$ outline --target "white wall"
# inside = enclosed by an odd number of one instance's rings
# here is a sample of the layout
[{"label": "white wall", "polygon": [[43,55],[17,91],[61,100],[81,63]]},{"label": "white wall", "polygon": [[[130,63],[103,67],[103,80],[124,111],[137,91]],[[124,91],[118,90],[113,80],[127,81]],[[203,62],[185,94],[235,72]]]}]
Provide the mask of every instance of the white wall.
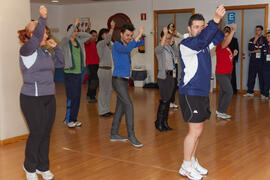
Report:
[{"label": "white wall", "polygon": [[[144,26],[146,33],[146,53],[144,54],[134,53],[132,58],[133,66],[140,65],[145,65],[150,75],[150,81],[154,81],[154,58],[153,19],[153,10],[179,9],[194,8],[196,13],[202,13],[207,21],[213,18],[216,6],[223,3],[226,6],[239,5],[262,4],[269,3],[269,0],[259,0],[255,1],[247,0],[205,0],[203,1],[204,5],[202,7],[202,1],[194,0],[188,0],[190,1],[182,0],[134,0],[127,2],[115,2],[111,3],[105,2],[94,3],[73,5],[63,5],[59,6],[55,5],[49,5],[49,15],[48,24],[53,28],[59,29],[59,32],[55,34],[57,38],[62,38],[64,36],[66,27],[68,24],[73,23],[73,19],[76,17],[90,17],[92,24],[92,29],[98,30],[106,26],[107,21],[110,16],[116,13],[124,13],[128,15],[135,26],[135,27]],[[37,18],[36,10],[40,4],[31,3],[32,18]],[[140,13],[147,13],[147,21],[140,21]],[[215,67],[215,60],[212,66]],[[268,27],[270,27],[270,22],[268,22]],[[215,58],[213,56],[213,61]]]},{"label": "white wall", "polygon": [[17,30],[23,29],[28,22],[30,22],[30,4],[29,0],[10,0],[1,2],[0,11],[0,22],[1,26],[0,31],[0,60],[0,97],[1,101],[0,106],[0,140],[2,140],[17,136],[23,135],[28,133],[25,122],[20,109],[19,102],[19,98],[20,90],[22,83],[22,77],[19,66],[19,43],[18,39]]},{"label": "white wall", "polygon": [[[154,10],[171,9],[180,9],[195,8],[195,13],[199,13],[203,14],[206,20],[210,20],[214,15],[215,10],[218,5],[223,4],[226,6],[249,5],[256,4],[269,4],[269,0],[255,0],[257,1],[251,0],[206,0],[202,1],[194,0],[187,0],[189,1],[183,0],[169,0],[169,2],[164,0],[153,0],[153,8]],[[270,27],[270,22],[269,20],[268,23],[268,27]],[[270,9],[269,7],[269,13],[268,13],[270,16]],[[269,17],[267,18],[270,20]],[[204,5],[201,4],[203,3]]]},{"label": "white wall", "polygon": [[[153,36],[151,33],[153,30],[153,17],[152,0],[133,0],[135,1],[124,2],[122,1],[110,3],[103,2],[73,5],[66,5],[56,6],[48,5],[49,12],[48,13],[48,25],[53,28],[58,28],[60,29],[59,33],[53,34],[57,37],[61,39],[65,34],[67,25],[72,23],[76,17],[89,17],[92,24],[92,28],[98,31],[102,28],[107,27],[107,21],[109,17],[117,13],[124,13],[128,15],[134,25],[137,29],[141,26],[145,26],[146,42],[146,53],[142,54],[138,53],[137,49],[133,51],[132,56],[132,63],[133,67],[137,65],[144,65],[148,71],[150,76],[150,81],[154,81],[153,72],[153,65],[154,67],[153,58],[154,54],[153,49]],[[31,6],[32,18],[37,19],[38,15],[36,12],[40,4],[32,3]],[[140,13],[147,13],[147,21],[140,21]],[[135,35],[137,32],[135,29]]]}]

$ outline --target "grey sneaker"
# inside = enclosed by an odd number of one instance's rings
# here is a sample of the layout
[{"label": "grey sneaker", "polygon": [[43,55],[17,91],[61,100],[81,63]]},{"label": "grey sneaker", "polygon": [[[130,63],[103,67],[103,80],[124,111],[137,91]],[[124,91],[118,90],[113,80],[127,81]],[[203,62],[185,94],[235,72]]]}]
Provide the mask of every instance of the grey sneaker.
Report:
[{"label": "grey sneaker", "polygon": [[128,139],[129,138],[118,135],[111,135],[110,140],[111,141],[113,142],[118,141],[127,141]]},{"label": "grey sneaker", "polygon": [[135,147],[141,147],[144,145],[138,141],[135,136],[131,136],[133,137],[128,137],[128,141]]}]

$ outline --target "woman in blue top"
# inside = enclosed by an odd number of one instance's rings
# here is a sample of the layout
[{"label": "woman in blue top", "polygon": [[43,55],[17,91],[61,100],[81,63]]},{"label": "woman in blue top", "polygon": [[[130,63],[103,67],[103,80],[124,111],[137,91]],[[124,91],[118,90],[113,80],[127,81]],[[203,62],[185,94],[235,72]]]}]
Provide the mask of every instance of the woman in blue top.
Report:
[{"label": "woman in blue top", "polygon": [[[56,105],[54,93],[55,93],[55,86],[53,77],[53,74],[55,67],[64,67],[64,58],[60,49],[53,39],[47,40],[48,36],[45,31],[46,20],[47,16],[47,10],[45,6],[40,6],[40,17],[38,21],[32,21],[22,30],[18,31],[20,40],[23,44],[20,50],[20,66],[22,71],[24,83],[21,90],[20,99],[20,105],[30,131],[30,133],[26,144],[25,155],[25,159],[23,167],[26,173],[27,180],[38,180],[37,174],[41,174],[44,179],[49,180],[54,178],[54,176],[49,169],[49,156],[50,132],[55,119]],[[55,53],[52,54],[44,48],[45,44],[53,48]]]}]

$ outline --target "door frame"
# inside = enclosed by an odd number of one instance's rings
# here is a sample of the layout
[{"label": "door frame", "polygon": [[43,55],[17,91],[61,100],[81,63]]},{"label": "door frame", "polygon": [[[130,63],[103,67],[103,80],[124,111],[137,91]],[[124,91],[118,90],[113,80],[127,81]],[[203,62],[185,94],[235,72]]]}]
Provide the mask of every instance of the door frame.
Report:
[{"label": "door frame", "polygon": [[[195,12],[195,8],[192,8],[188,9],[180,9],[164,10],[155,10],[154,13],[154,50],[157,46],[159,41],[158,42],[158,38],[159,38],[157,33],[158,31],[158,15],[161,14],[174,14],[174,24],[176,24],[176,14],[179,13],[190,13],[194,14]],[[157,74],[158,70],[157,63],[157,58],[154,52],[154,81],[157,82]]]},{"label": "door frame", "polygon": [[[269,4],[255,4],[253,5],[249,5],[231,6],[225,6],[225,9],[228,10],[242,10],[241,13],[241,44],[241,53],[240,57],[241,67],[240,87],[240,89],[238,91],[241,93],[245,93],[246,91],[247,90],[243,90],[243,82],[242,84],[243,78],[243,46],[244,48],[243,39],[244,38],[243,36],[244,18],[244,10],[251,9],[265,9],[265,15],[264,30],[264,34],[266,34],[268,26],[268,18]],[[255,91],[256,94],[260,92],[259,91]],[[218,85],[216,88],[217,91],[218,87]],[[217,82],[216,83],[217,85]]]}]

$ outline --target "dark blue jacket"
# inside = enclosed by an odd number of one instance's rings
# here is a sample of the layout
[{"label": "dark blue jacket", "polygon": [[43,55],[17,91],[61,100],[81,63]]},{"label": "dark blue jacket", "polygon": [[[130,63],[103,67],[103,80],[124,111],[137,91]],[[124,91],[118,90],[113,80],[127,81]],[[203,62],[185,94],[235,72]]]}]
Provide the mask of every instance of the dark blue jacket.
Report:
[{"label": "dark blue jacket", "polygon": [[179,55],[183,70],[181,74],[181,78],[179,88],[179,93],[182,94],[197,96],[208,96],[210,88],[210,84],[212,69],[211,60],[210,49],[218,44],[223,41],[224,37],[223,32],[218,29],[218,24],[211,20],[206,28],[202,30],[200,34],[195,37],[189,37],[183,40],[182,41],[179,46],[180,51]]}]

